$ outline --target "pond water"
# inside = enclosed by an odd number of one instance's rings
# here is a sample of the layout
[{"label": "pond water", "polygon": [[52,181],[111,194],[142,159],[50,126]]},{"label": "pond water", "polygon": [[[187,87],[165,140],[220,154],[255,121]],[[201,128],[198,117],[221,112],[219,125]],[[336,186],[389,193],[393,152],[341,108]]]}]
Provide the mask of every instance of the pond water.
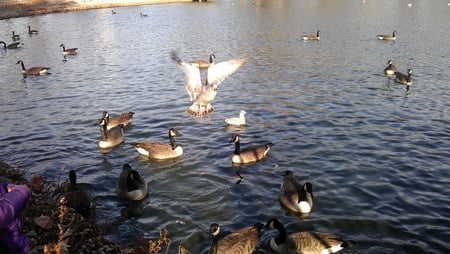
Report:
[{"label": "pond water", "polygon": [[[0,21],[0,39],[11,43],[11,30],[21,35],[22,49],[0,51],[0,130],[0,159],[32,175],[39,174],[54,182],[65,181],[70,168],[77,171],[80,181],[97,199],[97,223],[118,222],[107,238],[125,244],[142,237],[157,238],[160,229],[167,228],[172,241],[170,254],[181,244],[193,253],[206,253],[212,240],[207,230],[212,222],[220,223],[225,234],[242,227],[276,217],[284,223],[289,232],[314,230],[333,233],[356,243],[343,253],[449,253],[450,219],[450,142],[449,41],[450,7],[446,1],[413,1],[410,8],[405,1],[310,0],[270,1],[225,0],[205,3],[184,3],[115,8],[117,15],[111,15],[111,8],[19,18]],[[184,85],[183,75],[169,56],[171,50],[177,50],[183,60],[194,60],[215,53],[217,62],[246,55],[252,56],[249,61],[220,85],[210,123],[189,116],[184,112],[190,104]],[[277,198],[285,170],[292,170],[301,182],[312,181],[315,201],[312,213],[304,218],[291,213],[281,207]],[[95,146],[101,132],[95,123],[105,109],[113,114],[131,111],[135,113],[131,126],[125,130],[125,142],[106,154]],[[180,161],[154,162],[140,156],[129,143],[146,140],[167,141],[167,131],[176,127],[183,135],[177,139],[186,152]],[[123,163],[128,163],[148,180],[150,188],[148,197],[135,205],[117,197],[114,188]],[[234,146],[230,141],[232,134],[241,134],[243,147],[270,141],[275,144],[266,159],[255,164],[239,167],[230,164]],[[389,59],[403,72],[413,68],[413,84],[408,94],[405,88],[382,74]],[[26,67],[51,66],[51,75],[22,78],[17,60],[23,60]],[[223,118],[237,117],[241,108],[247,111],[245,128],[226,127]],[[263,231],[258,253],[269,253],[266,243],[277,232]],[[79,53],[64,60],[60,46],[62,42],[67,48],[78,47]],[[391,34],[394,30],[398,32],[396,42],[377,41],[376,34]],[[321,30],[321,41],[302,41],[299,36]],[[39,31],[38,35],[28,36],[27,25]],[[131,211],[131,216],[123,216],[123,210]],[[148,14],[146,18],[139,17],[140,12]]]}]

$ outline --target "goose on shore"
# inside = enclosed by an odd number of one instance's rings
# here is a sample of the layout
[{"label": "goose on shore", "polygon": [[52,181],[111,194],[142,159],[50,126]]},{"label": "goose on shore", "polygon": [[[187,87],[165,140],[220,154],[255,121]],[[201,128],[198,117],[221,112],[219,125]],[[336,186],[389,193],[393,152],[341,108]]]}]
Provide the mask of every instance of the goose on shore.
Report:
[{"label": "goose on shore", "polygon": [[233,135],[231,141],[235,143],[235,149],[232,155],[232,163],[237,164],[244,164],[256,162],[265,158],[271,148],[274,144],[269,142],[269,143],[264,144],[250,147],[243,149],[240,148],[240,139],[239,135]]},{"label": "goose on shore", "polygon": [[227,118],[223,120],[228,124],[231,125],[239,126],[247,124],[246,123],[245,117],[246,111],[244,110],[240,110],[240,112],[239,117],[235,118]]},{"label": "goose on shore", "polygon": [[63,55],[73,55],[77,54],[77,52],[78,48],[70,48],[66,49],[64,44],[60,44],[60,47],[62,47],[63,51],[62,50]]},{"label": "goose on shore", "polygon": [[227,235],[220,240],[219,241],[220,228],[219,224],[213,222],[210,226],[210,233],[213,239],[212,244],[210,248],[209,254],[252,254],[255,250],[257,245],[260,238],[260,231],[264,225],[261,224],[256,224],[253,226],[248,226],[240,229]]},{"label": "goose on shore", "polygon": [[404,74],[400,72],[396,72],[396,77],[395,81],[400,84],[405,85],[406,87],[407,92],[409,91],[410,87],[411,86],[413,82],[411,77],[412,75],[412,69],[408,69],[407,74]]},{"label": "goose on shore", "polygon": [[24,64],[22,60],[20,60],[15,64],[21,64],[22,69],[22,73],[24,76],[31,75],[45,75],[50,73],[47,71],[51,68],[47,67],[32,67],[28,69],[26,69]]},{"label": "goose on shore", "polygon": [[214,110],[211,104],[217,93],[218,86],[229,76],[232,74],[250,58],[248,56],[217,63],[212,62],[208,68],[207,71],[205,84],[202,84],[201,80],[199,64],[185,62],[181,60],[176,52],[172,51],[171,53],[171,57],[177,64],[179,68],[185,75],[185,88],[189,95],[190,99],[193,103],[186,111],[188,115],[202,118],[205,115],[210,115]]},{"label": "goose on shore", "polygon": [[86,190],[82,188],[77,185],[77,178],[75,170],[69,170],[69,184],[65,188],[65,192],[63,196],[60,200],[60,203],[68,206],[73,208],[84,217],[90,219],[95,219],[95,204],[94,200],[90,194]]},{"label": "goose on shore", "polygon": [[103,111],[102,113],[102,117],[96,121],[98,126],[102,120],[105,119],[107,128],[108,130],[115,127],[119,125],[123,125],[125,127],[131,124],[132,119],[134,115],[134,112],[129,112],[114,116],[110,116],[109,112],[107,111]]},{"label": "goose on shore", "polygon": [[395,31],[394,30],[392,36],[390,35],[377,35],[377,38],[380,40],[393,41],[397,40],[396,39],[397,32]]},{"label": "goose on shore", "polygon": [[210,67],[214,62],[215,56],[212,52],[209,56],[209,60],[194,60],[189,63],[194,64],[198,64],[199,68],[202,69],[206,69]]},{"label": "goose on shore", "polygon": [[348,247],[348,244],[338,237],[332,234],[319,232],[309,231],[293,233],[288,236],[282,223],[275,218],[272,218],[267,221],[266,227],[273,229],[277,229],[279,233],[277,237],[273,238],[269,241],[269,247],[276,253],[281,254],[304,253],[335,253],[341,251],[343,248]]},{"label": "goose on shore", "polygon": [[303,35],[300,37],[304,40],[320,40],[320,30],[317,30],[316,35],[310,34]]},{"label": "goose on shore", "polygon": [[99,140],[98,141],[98,147],[102,149],[107,149],[112,148],[124,142],[123,131],[123,125],[121,124],[109,129],[108,131],[107,126],[106,119],[102,119],[99,124],[101,126],[100,131],[101,129],[101,136]]},{"label": "goose on shore", "polygon": [[116,186],[116,190],[119,196],[131,200],[142,200],[147,196],[148,192],[148,185],[144,178],[135,170],[131,168],[130,164],[124,164]]},{"label": "goose on shore", "polygon": [[399,70],[396,68],[397,67],[393,65],[392,60],[390,60],[387,62],[387,66],[384,70],[384,73],[389,77],[390,77],[395,74]]},{"label": "goose on shore", "polygon": [[30,26],[28,26],[28,34],[32,35],[33,34],[38,34],[38,31],[36,30],[32,30]]},{"label": "goose on shore", "polygon": [[310,182],[306,182],[305,184],[301,185],[294,176],[293,171],[287,170],[284,175],[283,182],[280,189],[279,198],[280,203],[290,210],[294,212],[306,214],[306,213],[310,213],[313,206],[313,202],[312,185]]},{"label": "goose on shore", "polygon": [[132,144],[139,154],[147,156],[151,159],[156,160],[162,160],[173,159],[179,157],[183,155],[183,149],[181,145],[177,144],[175,140],[175,136],[180,135],[179,131],[171,127],[168,134],[170,143],[148,141],[133,143]]},{"label": "goose on shore", "polygon": [[21,47],[22,43],[18,42],[14,42],[10,44],[7,45],[4,41],[0,41],[0,44],[3,44],[4,46],[5,51],[7,49],[16,49],[20,47]]}]

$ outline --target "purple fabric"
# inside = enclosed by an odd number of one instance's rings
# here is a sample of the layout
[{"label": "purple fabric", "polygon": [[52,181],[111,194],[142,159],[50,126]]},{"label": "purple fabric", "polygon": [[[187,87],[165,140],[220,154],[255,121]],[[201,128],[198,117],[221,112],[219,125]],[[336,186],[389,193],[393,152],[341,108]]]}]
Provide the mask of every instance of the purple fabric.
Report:
[{"label": "purple fabric", "polygon": [[22,222],[20,216],[21,212],[25,209],[27,203],[31,195],[30,189],[24,185],[9,185],[14,188],[8,193],[8,184],[0,184],[0,242],[6,250],[7,254],[11,253],[18,254],[27,254],[30,250],[30,243],[28,237],[22,233]]}]

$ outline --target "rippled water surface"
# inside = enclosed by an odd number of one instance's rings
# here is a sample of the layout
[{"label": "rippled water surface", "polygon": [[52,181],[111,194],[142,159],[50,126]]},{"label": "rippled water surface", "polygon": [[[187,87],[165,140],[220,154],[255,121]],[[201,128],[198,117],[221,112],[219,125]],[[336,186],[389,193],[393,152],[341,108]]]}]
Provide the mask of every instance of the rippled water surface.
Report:
[{"label": "rippled water surface", "polygon": [[[111,15],[110,8],[21,18],[0,21],[0,39],[11,43],[11,31],[21,34],[22,49],[0,51],[0,130],[0,159],[33,175],[41,174],[54,181],[64,181],[69,169],[74,169],[98,202],[97,219],[99,223],[120,221],[108,238],[125,244],[143,236],[156,238],[160,229],[167,228],[172,242],[171,253],[175,253],[178,245],[182,245],[194,253],[205,253],[210,244],[209,223],[219,222],[226,232],[276,216],[285,224],[288,231],[314,230],[334,233],[356,243],[347,253],[448,253],[450,235],[449,166],[450,145],[449,40],[450,8],[445,1],[414,1],[410,9],[405,1],[302,1],[224,1],[204,3],[169,4],[116,8],[118,15]],[[170,50],[177,50],[185,61],[206,57],[214,51],[218,62],[249,54],[252,58],[240,69],[220,85],[210,124],[188,116],[184,110],[191,104],[184,88],[183,76],[169,56]],[[310,181],[314,187],[315,203],[312,214],[303,218],[285,211],[277,200],[284,170],[293,170],[301,182]],[[126,129],[124,144],[104,154],[95,146],[100,134],[95,123],[105,109],[113,114],[135,111],[132,127]],[[130,143],[143,140],[165,140],[170,127],[178,128],[183,135],[177,139],[186,152],[181,160],[164,163],[155,163],[139,156]],[[117,197],[113,190],[124,162],[143,173],[150,185],[149,197],[133,206]],[[239,168],[231,165],[231,154],[234,148],[229,138],[236,133],[241,134],[243,147],[269,141],[275,144],[265,161]],[[413,85],[408,95],[405,88],[386,78],[382,71],[390,58],[402,72],[413,68]],[[16,63],[21,58],[27,67],[44,65],[51,68],[52,75],[23,78]],[[237,116],[241,108],[247,111],[247,125],[241,129],[224,126],[223,118]],[[320,42],[301,42],[300,34],[315,33],[319,28],[322,33]],[[377,33],[390,34],[394,29],[399,33],[396,43],[376,40]],[[59,46],[79,47],[79,54],[64,60]],[[269,253],[265,244],[276,232],[264,230],[259,253]],[[29,24],[40,33],[31,37],[26,32]],[[123,217],[123,209],[133,210],[133,216]],[[148,18],[139,18],[139,12],[148,13]]]}]

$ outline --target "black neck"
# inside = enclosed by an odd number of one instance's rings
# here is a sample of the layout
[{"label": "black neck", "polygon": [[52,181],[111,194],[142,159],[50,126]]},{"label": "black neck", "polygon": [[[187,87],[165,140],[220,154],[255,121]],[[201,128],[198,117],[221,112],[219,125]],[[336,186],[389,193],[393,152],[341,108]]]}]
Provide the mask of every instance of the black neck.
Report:
[{"label": "black neck", "polygon": [[240,142],[238,141],[236,142],[235,143],[235,147],[234,154],[235,154],[239,155],[240,153]]},{"label": "black neck", "polygon": [[284,243],[286,238],[286,231],[283,225],[277,223],[276,227],[279,231],[279,234],[275,239],[276,244],[279,245]]},{"label": "black neck", "polygon": [[213,235],[213,241],[210,249],[209,254],[217,254],[218,252],[218,235]]},{"label": "black neck", "polygon": [[173,150],[176,149],[176,148],[178,145],[176,142],[174,137],[169,134],[169,138],[170,142],[171,145]]}]

